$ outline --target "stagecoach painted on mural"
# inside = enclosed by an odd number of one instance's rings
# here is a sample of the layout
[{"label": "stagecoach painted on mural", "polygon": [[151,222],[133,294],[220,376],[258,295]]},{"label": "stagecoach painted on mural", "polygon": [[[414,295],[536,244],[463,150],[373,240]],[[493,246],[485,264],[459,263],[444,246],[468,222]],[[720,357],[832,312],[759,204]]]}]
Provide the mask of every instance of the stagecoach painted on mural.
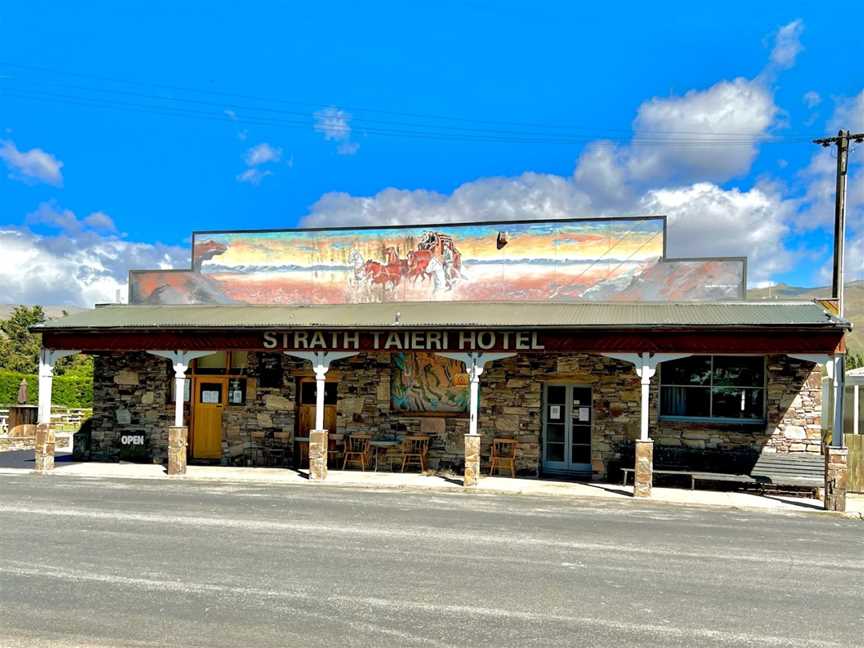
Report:
[{"label": "stagecoach painted on mural", "polygon": [[451,236],[438,232],[430,231],[425,233],[414,250],[410,250],[404,259],[400,257],[395,247],[391,246],[384,249],[385,261],[364,260],[361,253],[355,247],[349,255],[349,261],[354,269],[353,278],[356,283],[362,285],[381,286],[387,289],[394,289],[404,280],[409,281],[412,285],[423,284],[430,281],[433,292],[452,289],[455,282],[464,278],[462,263],[462,257]]}]

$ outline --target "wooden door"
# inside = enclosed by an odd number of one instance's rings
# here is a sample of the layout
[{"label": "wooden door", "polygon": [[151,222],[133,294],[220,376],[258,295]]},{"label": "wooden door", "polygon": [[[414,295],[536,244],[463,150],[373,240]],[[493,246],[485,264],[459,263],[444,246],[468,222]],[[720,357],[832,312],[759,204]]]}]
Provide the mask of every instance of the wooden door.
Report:
[{"label": "wooden door", "polygon": [[192,459],[217,459],[222,457],[222,415],[227,394],[227,378],[222,377],[196,376],[194,394],[194,417],[192,441]]},{"label": "wooden door", "polygon": [[[308,437],[310,429],[314,429],[315,423],[316,391],[316,381],[303,379],[300,384],[299,396],[297,437]],[[325,382],[324,428],[335,434],[337,423],[337,382]]]}]

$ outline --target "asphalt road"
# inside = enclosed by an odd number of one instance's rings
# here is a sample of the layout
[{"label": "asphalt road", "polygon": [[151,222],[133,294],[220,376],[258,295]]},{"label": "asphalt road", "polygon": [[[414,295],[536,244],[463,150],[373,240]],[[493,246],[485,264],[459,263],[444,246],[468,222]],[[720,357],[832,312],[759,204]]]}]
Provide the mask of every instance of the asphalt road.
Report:
[{"label": "asphalt road", "polygon": [[815,514],[772,514],[662,506],[641,502],[345,490],[327,487],[292,487],[0,475],[0,647],[236,646],[543,646],[638,647],[653,646],[862,646],[864,642],[864,522]]}]

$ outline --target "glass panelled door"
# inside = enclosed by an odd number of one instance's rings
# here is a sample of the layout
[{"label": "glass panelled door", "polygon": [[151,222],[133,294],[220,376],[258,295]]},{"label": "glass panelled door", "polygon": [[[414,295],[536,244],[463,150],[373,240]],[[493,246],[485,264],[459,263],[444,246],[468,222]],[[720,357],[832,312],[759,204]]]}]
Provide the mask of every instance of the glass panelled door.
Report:
[{"label": "glass panelled door", "polygon": [[591,388],[567,384],[547,384],[545,392],[543,422],[544,426],[543,467],[546,472],[591,472],[591,433],[593,414]]}]

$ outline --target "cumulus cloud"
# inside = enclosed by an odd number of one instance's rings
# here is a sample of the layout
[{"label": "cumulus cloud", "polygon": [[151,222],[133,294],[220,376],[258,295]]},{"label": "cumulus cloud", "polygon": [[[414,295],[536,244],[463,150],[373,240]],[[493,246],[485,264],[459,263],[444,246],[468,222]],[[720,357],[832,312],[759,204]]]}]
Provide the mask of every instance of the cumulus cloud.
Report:
[{"label": "cumulus cloud", "polygon": [[272,175],[272,171],[265,169],[261,169],[252,167],[254,168],[249,168],[236,176],[237,181],[254,185],[259,185],[265,177]]},{"label": "cumulus cloud", "polygon": [[[836,179],[836,147],[818,148],[813,154],[808,165],[798,174],[806,187],[802,208],[794,219],[800,229],[827,228],[833,227],[835,203]],[[861,164],[864,159],[864,145],[853,145],[850,152],[850,161],[847,179],[847,222],[851,230],[864,229],[864,169]],[[845,128],[854,133],[864,131],[864,90],[852,97],[837,99],[834,111],[828,121],[827,131],[834,136],[840,128]]]},{"label": "cumulus cloud", "polygon": [[314,123],[313,127],[315,131],[321,133],[326,141],[338,142],[337,151],[340,155],[354,155],[359,149],[359,144],[351,140],[352,128],[350,124],[352,118],[351,114],[334,106],[330,106],[313,113]]},{"label": "cumulus cloud", "polygon": [[750,266],[750,281],[755,282],[766,281],[775,274],[790,269],[795,261],[794,254],[782,243],[790,229],[788,223],[795,207],[795,201],[784,198],[777,187],[765,183],[745,192],[736,188],[725,190],[711,183],[696,183],[691,186],[651,190],[638,201],[642,212],[664,214],[668,217],[668,251],[675,256],[747,256]]},{"label": "cumulus cloud", "polygon": [[25,151],[19,150],[11,140],[0,140],[0,157],[9,169],[9,178],[31,184],[44,183],[55,186],[62,186],[63,180],[61,170],[63,163],[51,154],[39,148],[35,148]]},{"label": "cumulus cloud", "polygon": [[[259,185],[265,177],[273,175],[273,170],[262,168],[262,165],[273,164],[277,163],[281,160],[283,152],[281,148],[275,147],[266,142],[262,142],[248,149],[244,156],[244,161],[247,167],[245,170],[236,176],[237,181],[254,185]],[[288,166],[293,166],[293,156]]]},{"label": "cumulus cloud", "polygon": [[770,62],[782,70],[793,66],[798,55],[803,48],[801,42],[801,36],[805,26],[800,18],[785,25],[778,30],[775,36],[773,48],[770,57]]},{"label": "cumulus cloud", "polygon": [[87,307],[100,302],[114,302],[118,289],[124,300],[128,291],[128,269],[189,267],[189,253],[186,249],[167,245],[130,242],[113,235],[101,236],[93,232],[83,232],[73,237],[63,233],[51,236],[38,235],[25,228],[0,227],[0,255],[5,261],[0,267],[0,303],[58,304]]},{"label": "cumulus cloud", "polygon": [[33,212],[26,215],[26,223],[32,225],[46,225],[60,230],[66,234],[76,235],[89,230],[105,232],[116,232],[116,227],[112,218],[106,213],[99,211],[93,212],[80,220],[71,210],[61,208],[53,201],[42,202]]},{"label": "cumulus cloud", "polygon": [[249,148],[245,157],[245,163],[249,166],[255,166],[271,162],[278,162],[281,158],[283,149],[272,146],[265,142]]}]

